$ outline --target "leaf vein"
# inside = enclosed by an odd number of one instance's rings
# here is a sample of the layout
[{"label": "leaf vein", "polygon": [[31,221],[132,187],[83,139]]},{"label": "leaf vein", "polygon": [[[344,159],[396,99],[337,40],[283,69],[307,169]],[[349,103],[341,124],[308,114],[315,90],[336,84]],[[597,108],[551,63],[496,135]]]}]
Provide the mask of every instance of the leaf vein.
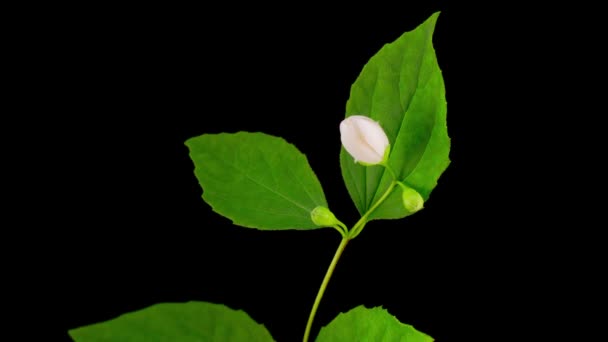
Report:
[{"label": "leaf vein", "polygon": [[[291,169],[291,168],[288,167],[287,170],[291,178],[296,180],[296,181],[303,189],[306,194],[313,204],[317,205],[318,204],[310,193],[307,188],[301,181],[298,177],[294,175]],[[308,164],[307,159],[305,163],[309,169],[311,170],[310,171],[314,173],[314,172],[311,167],[309,167],[309,162]]]},{"label": "leaf vein", "polygon": [[[362,196],[361,192],[359,188],[359,182],[355,181],[355,178],[353,174],[353,167],[347,164],[345,168],[347,170],[351,180],[351,184],[354,184],[354,187],[357,192],[359,199],[361,199],[365,200]],[[346,159],[345,163],[347,163],[351,162],[350,158],[352,158],[345,152],[341,152],[345,154]],[[358,204],[356,209],[360,210]],[[351,164],[356,167],[355,163]],[[365,202],[362,203],[365,205]],[[362,208],[363,210],[366,208]]]},{"label": "leaf vein", "polygon": [[228,165],[235,169],[245,177],[254,183],[266,189],[270,192],[283,198],[292,203],[306,212],[309,213],[310,209],[306,208],[305,206],[270,187],[255,179],[251,177],[240,168],[233,164],[220,158],[216,159],[221,162]]},{"label": "leaf vein", "polygon": [[[425,41],[425,47],[424,52],[420,54],[417,65],[416,85],[412,94],[408,100],[406,107],[404,109],[402,97],[404,93],[403,89],[401,73],[399,75],[399,105],[402,113],[401,120],[401,124],[398,126],[394,144],[396,143],[402,128],[403,122],[416,95],[418,91],[418,86],[420,82],[420,78],[423,61],[428,51],[428,45],[429,35],[427,35]],[[380,185],[386,173],[386,168],[383,168],[381,175],[379,178],[374,195],[374,199],[384,192],[380,191]],[[404,52],[401,63],[400,70],[404,70],[403,66],[407,61],[406,55]],[[406,175],[401,178],[405,179],[417,168],[419,163],[417,163],[415,167]],[[425,145],[424,151],[421,155],[421,159],[426,152],[431,134]],[[435,116],[433,119],[433,127],[435,122]],[[398,173],[397,177],[401,179]]]}]

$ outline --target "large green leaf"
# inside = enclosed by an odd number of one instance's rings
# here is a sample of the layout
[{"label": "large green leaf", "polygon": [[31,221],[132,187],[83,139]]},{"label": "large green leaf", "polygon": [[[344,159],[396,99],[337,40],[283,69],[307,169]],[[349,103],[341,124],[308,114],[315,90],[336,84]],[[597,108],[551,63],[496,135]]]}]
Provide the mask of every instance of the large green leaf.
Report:
[{"label": "large green leaf", "polygon": [[423,333],[416,330],[413,326],[401,323],[398,319],[390,314],[384,309],[380,307],[371,308],[366,308],[363,306],[359,306],[346,313],[341,313],[331,322],[320,330],[319,334],[316,340],[318,342],[330,341],[335,342],[346,341],[350,342],[361,341],[366,341],[389,342],[395,341],[404,342],[432,342],[433,338]]},{"label": "large green leaf", "polygon": [[311,221],[310,212],[317,206],[327,206],[326,200],[321,185],[308,163],[306,156],[295,147],[281,138],[261,133],[238,132],[238,133],[205,134],[189,139],[186,143],[190,151],[190,156],[195,165],[195,174],[203,190],[203,199],[212,206],[213,210],[222,215],[229,218],[236,224],[247,227],[263,229],[307,229],[320,228]]},{"label": "large green leaf", "polygon": [[191,301],[186,303],[166,303],[154,305],[144,309],[130,313],[124,314],[112,320],[70,330],[69,335],[77,342],[127,342],[144,341],[148,342],[161,341],[199,342],[210,341],[274,341],[267,329],[250,318],[244,311],[231,309],[223,305],[204,302]]},{"label": "large green leaf", "polygon": [[[432,43],[432,38],[437,18],[440,13],[435,13],[415,30],[405,33],[394,42],[386,45],[370,59],[351,88],[350,96],[346,108],[346,117],[353,115],[365,115],[379,122],[385,131],[391,144],[391,154],[388,162],[400,180],[420,193],[426,201],[437,183],[438,179],[449,164],[450,140],[447,133],[446,118],[447,109],[444,83]],[[363,214],[382,196],[392,181],[391,175],[381,166],[366,167],[355,163],[352,157],[342,148],[340,158],[343,177],[349,192],[359,212]],[[384,203],[371,214],[370,219],[387,219],[404,217],[408,214],[401,202],[401,188],[397,187]]]}]

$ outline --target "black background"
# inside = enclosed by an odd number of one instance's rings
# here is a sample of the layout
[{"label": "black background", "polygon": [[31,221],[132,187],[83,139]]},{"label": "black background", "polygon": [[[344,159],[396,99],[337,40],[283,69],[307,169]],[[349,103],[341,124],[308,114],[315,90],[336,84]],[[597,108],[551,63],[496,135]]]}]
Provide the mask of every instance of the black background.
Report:
[{"label": "black background", "polygon": [[445,2],[429,2],[423,5],[379,6],[353,6],[346,12],[311,6],[234,8],[140,6],[70,8],[33,29],[32,54],[26,56],[33,70],[32,85],[42,94],[28,103],[42,109],[27,137],[31,176],[29,182],[36,194],[37,214],[22,218],[32,224],[31,267],[30,298],[46,303],[38,316],[54,318],[45,331],[68,341],[67,330],[107,319],[160,302],[209,301],[244,310],[256,321],[265,325],[277,341],[300,340],[314,297],[341,236],[333,230],[267,232],[239,227],[217,214],[203,201],[184,140],[205,133],[257,131],[283,137],[304,152],[323,186],[331,210],[350,227],[359,217],[342,181],[338,157],[340,146],[338,124],[343,118],[350,87],[368,59],[382,47],[423,22],[435,11],[441,11],[433,38],[446,86],[452,162],[421,212],[404,220],[372,222],[346,249],[321,304],[312,335],[337,315],[358,305],[383,306],[400,319],[439,340],[468,340],[469,328],[481,337],[486,330],[505,336],[504,321],[522,323],[522,316],[506,316],[500,308],[517,306],[525,296],[536,298],[518,308],[528,313],[547,303],[541,283],[533,280],[552,269],[544,258],[528,258],[548,236],[542,224],[530,232],[518,218],[533,212],[528,225],[540,218],[538,202],[521,201],[522,179],[538,179],[544,175],[534,165],[551,157],[536,152],[551,141],[539,141],[532,150],[521,148],[530,133],[509,111],[517,106],[501,80],[511,75],[505,63],[519,59],[515,37],[494,32],[488,37],[478,32],[494,17],[480,17]]}]

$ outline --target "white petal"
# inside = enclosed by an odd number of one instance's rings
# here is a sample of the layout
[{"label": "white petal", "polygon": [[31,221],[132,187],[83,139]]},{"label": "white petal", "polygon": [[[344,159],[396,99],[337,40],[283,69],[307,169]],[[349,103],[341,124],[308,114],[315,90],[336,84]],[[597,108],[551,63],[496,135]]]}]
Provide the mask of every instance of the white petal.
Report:
[{"label": "white petal", "polygon": [[356,124],[358,125],[360,131],[365,133],[362,134],[365,139],[366,143],[372,148],[379,157],[381,162],[385,150],[389,144],[388,138],[383,130],[379,124],[371,119],[367,117],[363,116],[357,116]]},{"label": "white petal", "polygon": [[342,143],[347,151],[354,157],[355,161],[361,161],[370,164],[376,164],[382,161],[384,156],[384,152],[389,143],[386,135],[378,123],[365,116],[358,115],[354,115],[342,121],[340,125],[341,139]]}]

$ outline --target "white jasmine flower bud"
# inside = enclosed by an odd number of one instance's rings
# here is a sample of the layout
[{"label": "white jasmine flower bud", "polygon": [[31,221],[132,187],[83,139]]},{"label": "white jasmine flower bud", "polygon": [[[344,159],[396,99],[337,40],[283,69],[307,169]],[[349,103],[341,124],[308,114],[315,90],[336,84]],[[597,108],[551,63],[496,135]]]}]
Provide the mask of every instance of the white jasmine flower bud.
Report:
[{"label": "white jasmine flower bud", "polygon": [[354,157],[355,161],[365,165],[373,165],[383,163],[387,160],[390,144],[388,139],[382,127],[375,121],[368,117],[360,115],[353,115],[343,120],[340,124],[341,141],[344,147],[349,154]]}]

